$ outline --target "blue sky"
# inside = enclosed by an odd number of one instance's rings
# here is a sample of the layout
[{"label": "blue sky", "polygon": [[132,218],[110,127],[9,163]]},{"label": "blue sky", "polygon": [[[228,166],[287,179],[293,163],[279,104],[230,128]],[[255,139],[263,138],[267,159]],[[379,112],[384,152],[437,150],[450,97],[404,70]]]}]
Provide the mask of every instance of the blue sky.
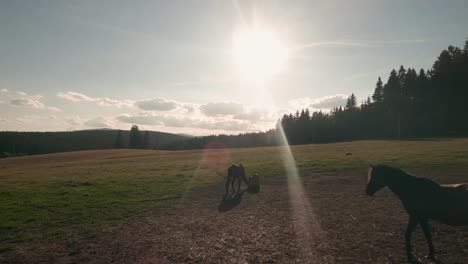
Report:
[{"label": "blue sky", "polygon": [[[404,1],[137,1],[14,1],[0,0],[0,130],[51,131],[108,127],[126,129],[135,123],[146,129],[201,135],[215,133],[234,133],[263,130],[272,127],[281,114],[302,107],[325,110],[342,103],[352,91],[361,99],[371,94],[378,76],[382,76],[385,81],[391,69],[402,65],[428,69],[441,50],[452,44],[460,47],[468,36],[468,2],[420,0]],[[263,83],[266,89],[259,92],[240,75],[233,62],[232,41],[234,32],[240,28],[250,26],[254,21],[276,32],[291,52],[282,70]],[[271,96],[274,106],[264,107],[264,92]]]}]

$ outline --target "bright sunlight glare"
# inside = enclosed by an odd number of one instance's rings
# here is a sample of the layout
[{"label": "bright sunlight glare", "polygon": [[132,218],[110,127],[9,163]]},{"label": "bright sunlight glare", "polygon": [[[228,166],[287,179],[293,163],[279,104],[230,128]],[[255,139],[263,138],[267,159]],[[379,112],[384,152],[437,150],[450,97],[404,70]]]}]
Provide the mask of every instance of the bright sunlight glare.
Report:
[{"label": "bright sunlight glare", "polygon": [[286,61],[288,54],[287,50],[277,33],[273,31],[254,28],[254,29],[235,31],[233,38],[233,55],[238,68],[242,75],[252,80],[261,81],[265,81],[280,71]]}]

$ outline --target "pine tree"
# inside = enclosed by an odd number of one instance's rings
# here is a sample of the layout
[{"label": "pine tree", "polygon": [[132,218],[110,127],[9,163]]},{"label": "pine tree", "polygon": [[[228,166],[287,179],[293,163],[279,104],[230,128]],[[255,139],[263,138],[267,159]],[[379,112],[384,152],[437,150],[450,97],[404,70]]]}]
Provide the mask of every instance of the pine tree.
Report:
[{"label": "pine tree", "polygon": [[465,41],[464,47],[463,51],[464,51],[465,56],[468,56],[468,37]]},{"label": "pine tree", "polygon": [[391,72],[388,80],[384,87],[383,91],[384,91],[383,95],[384,101],[387,105],[396,105],[399,99],[401,93],[400,90],[400,82],[397,73],[395,69],[394,68]]},{"label": "pine tree", "polygon": [[356,98],[353,92],[351,95],[352,96],[349,96],[346,103],[346,107],[345,108],[350,110],[355,109],[357,105]]},{"label": "pine tree", "polygon": [[380,76],[379,75],[374,92],[374,94],[372,96],[373,101],[377,103],[379,103],[383,102],[383,84]]},{"label": "pine tree", "polygon": [[405,78],[406,76],[406,72],[407,72],[403,65],[401,65],[399,70],[398,73],[398,81],[399,79],[400,88],[404,87]]}]

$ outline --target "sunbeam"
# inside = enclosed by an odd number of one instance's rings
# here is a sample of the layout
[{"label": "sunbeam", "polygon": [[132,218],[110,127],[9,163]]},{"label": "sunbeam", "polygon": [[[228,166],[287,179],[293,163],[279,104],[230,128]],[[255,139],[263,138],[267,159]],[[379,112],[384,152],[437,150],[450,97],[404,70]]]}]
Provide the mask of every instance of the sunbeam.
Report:
[{"label": "sunbeam", "polygon": [[334,263],[333,259],[329,256],[321,256],[317,249],[326,243],[325,236],[317,217],[309,201],[309,198],[304,190],[291,148],[288,142],[283,129],[281,125],[278,128],[278,139],[281,144],[281,156],[286,172],[290,202],[293,214],[292,218],[298,244],[299,245],[304,258],[310,260],[310,263]]},{"label": "sunbeam", "polygon": [[[266,84],[276,74],[282,69],[288,58],[288,47],[284,46],[279,35],[273,29],[266,30],[258,21],[254,21],[253,26],[247,26],[243,20],[243,29],[234,33],[233,44],[233,55],[240,72],[244,78],[248,80],[249,92],[252,95],[260,93],[259,99],[259,103],[275,108],[273,97]],[[291,149],[284,132],[282,126],[278,126],[278,140],[281,144],[281,156],[286,172],[289,196],[293,214],[292,218],[298,244],[305,259],[309,259],[311,263],[330,263],[334,261],[320,256],[317,250],[319,246],[325,244],[323,231],[305,192],[299,175]]]}]

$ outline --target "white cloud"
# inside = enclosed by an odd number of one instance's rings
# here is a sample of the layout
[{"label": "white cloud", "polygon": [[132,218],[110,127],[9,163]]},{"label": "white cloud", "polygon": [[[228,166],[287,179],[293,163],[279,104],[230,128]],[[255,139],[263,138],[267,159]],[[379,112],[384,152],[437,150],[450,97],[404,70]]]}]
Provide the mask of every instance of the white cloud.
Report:
[{"label": "white cloud", "polygon": [[4,88],[2,89],[0,89],[0,93],[7,93],[8,91],[8,89]]},{"label": "white cloud", "polygon": [[184,104],[183,106],[184,110],[185,108],[187,112],[192,113],[195,111],[195,106],[187,104]]},{"label": "white cloud", "polygon": [[199,128],[209,130],[236,131],[244,131],[250,129],[250,122],[231,119],[233,118],[208,118],[201,116],[190,116],[175,114],[164,114],[153,112],[143,112],[139,113],[119,115],[116,119],[122,122],[126,123],[157,126],[176,127],[180,127]]},{"label": "white cloud", "polygon": [[205,115],[210,117],[217,116],[236,115],[241,114],[244,112],[244,108],[242,104],[237,103],[233,102],[210,102],[210,103],[203,105],[199,106],[200,111]]},{"label": "white cloud", "polygon": [[79,93],[70,91],[66,92],[63,92],[57,93],[57,96],[63,99],[74,102],[93,102],[100,106],[114,106],[118,107],[127,106],[127,107],[132,106],[133,102],[134,101],[128,100],[120,100],[112,99],[105,97],[101,98],[97,97],[91,97],[84,94]]},{"label": "white cloud", "polygon": [[146,100],[136,101],[135,104],[137,107],[143,110],[151,110],[168,111],[176,109],[178,105],[176,102],[167,100],[162,98],[153,98],[155,99],[150,99]]},{"label": "white cloud", "polygon": [[275,121],[278,117],[275,113],[277,111],[267,111],[266,109],[252,108],[250,109],[244,108],[245,110],[244,112],[233,115],[234,119],[251,121],[252,122],[266,121],[267,122]]},{"label": "white cloud", "polygon": [[56,107],[46,107],[46,109],[47,109],[54,112],[61,112],[62,110]]},{"label": "white cloud", "polygon": [[107,118],[103,117],[99,117],[91,119],[90,119],[85,122],[84,123],[85,126],[96,128],[110,128],[114,127],[115,123],[112,119]]},{"label": "white cloud", "polygon": [[19,123],[29,123],[34,122],[45,119],[47,117],[36,115],[26,115],[15,118],[17,119],[14,120]]},{"label": "white cloud", "polygon": [[94,99],[83,94],[74,92],[61,92],[57,94],[58,97],[74,102],[84,101],[88,101],[90,102],[94,101]]},{"label": "white cloud", "polygon": [[69,117],[65,119],[66,123],[70,125],[74,128],[75,128],[82,125],[83,122],[81,118],[77,116],[72,116],[70,117]]},{"label": "white cloud", "polygon": [[140,112],[142,113],[130,114],[124,114],[116,117],[116,119],[122,122],[127,123],[135,124],[152,125],[163,125],[163,124],[159,119],[158,121],[158,116],[157,116],[150,112]]},{"label": "white cloud", "polygon": [[391,45],[408,44],[419,43],[423,43],[426,41],[422,39],[397,39],[395,40],[359,40],[337,41],[322,41],[312,42],[300,45],[295,49],[299,50],[309,48],[342,48],[349,47],[364,48],[377,47]]},{"label": "white cloud", "polygon": [[31,98],[26,98],[19,98],[10,100],[10,104],[14,105],[15,106],[27,106],[38,109],[44,109],[45,107],[45,105],[41,102],[37,100],[35,100]]},{"label": "white cloud", "polygon": [[[17,120],[24,127],[28,126],[37,128],[48,127],[62,127],[69,130],[89,128],[120,128],[132,124],[144,125],[149,129],[166,131],[170,132],[181,131],[187,132],[194,131],[199,134],[224,133],[231,134],[264,130],[271,128],[278,117],[274,109],[268,111],[234,102],[211,102],[203,105],[186,102],[180,102],[162,98],[158,98],[134,101],[92,97],[87,95],[75,92],[62,92],[55,95],[60,98],[72,102],[86,102],[99,105],[134,106],[129,109],[140,109],[144,111],[136,112],[129,111],[128,113],[118,111],[112,117],[94,116],[84,118],[78,114],[73,113],[74,116],[58,117],[51,113],[42,115],[42,119],[38,119],[34,122],[29,119],[21,118]],[[61,109],[48,106],[43,103],[39,95],[35,96],[27,95],[20,98],[9,98],[9,103],[17,107],[27,107],[37,109],[44,109],[57,112]]]},{"label": "white cloud", "polygon": [[10,104],[17,107],[28,107],[36,109],[44,109],[56,112],[61,112],[61,109],[60,109],[56,107],[52,107],[44,105],[40,100],[43,97],[40,95],[30,96],[27,94],[23,92],[18,92],[25,96],[20,98],[12,99],[10,100]]},{"label": "white cloud", "polygon": [[349,96],[342,94],[335,95],[327,96],[316,99],[304,98],[293,99],[288,102],[294,110],[298,110],[306,108],[313,110],[319,110],[328,111],[335,107],[344,106],[346,105],[346,101]]}]

